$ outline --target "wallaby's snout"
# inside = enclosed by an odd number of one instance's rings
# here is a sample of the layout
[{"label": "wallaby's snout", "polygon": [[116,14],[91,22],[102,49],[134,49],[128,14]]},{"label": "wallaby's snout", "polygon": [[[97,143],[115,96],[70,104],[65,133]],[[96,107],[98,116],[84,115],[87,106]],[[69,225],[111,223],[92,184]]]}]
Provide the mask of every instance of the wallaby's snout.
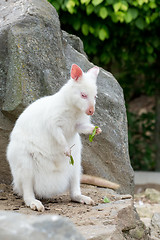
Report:
[{"label": "wallaby's snout", "polygon": [[86,112],[87,115],[93,115],[95,110],[94,106],[92,106],[88,108]]}]

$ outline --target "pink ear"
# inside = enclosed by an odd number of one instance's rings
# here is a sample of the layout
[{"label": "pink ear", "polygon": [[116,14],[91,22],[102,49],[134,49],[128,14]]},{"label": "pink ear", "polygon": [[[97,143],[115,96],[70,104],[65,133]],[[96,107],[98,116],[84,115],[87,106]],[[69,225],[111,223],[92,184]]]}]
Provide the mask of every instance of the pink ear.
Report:
[{"label": "pink ear", "polygon": [[99,73],[99,67],[95,66],[94,67],[88,70],[88,72],[92,73],[97,77]]},{"label": "pink ear", "polygon": [[78,79],[79,78],[82,76],[82,71],[80,67],[78,65],[74,64],[73,64],[71,68],[71,78],[75,80],[76,82]]}]

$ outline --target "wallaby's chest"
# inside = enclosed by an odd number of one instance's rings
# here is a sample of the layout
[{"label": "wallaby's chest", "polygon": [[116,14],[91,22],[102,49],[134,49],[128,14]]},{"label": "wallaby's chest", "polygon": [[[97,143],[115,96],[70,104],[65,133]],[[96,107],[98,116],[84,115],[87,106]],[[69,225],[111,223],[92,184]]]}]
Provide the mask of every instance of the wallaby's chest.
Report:
[{"label": "wallaby's chest", "polygon": [[78,114],[67,111],[65,112],[64,112],[60,118],[59,122],[60,126],[62,129],[65,136],[66,137],[71,137],[76,134],[76,126],[78,119]]}]

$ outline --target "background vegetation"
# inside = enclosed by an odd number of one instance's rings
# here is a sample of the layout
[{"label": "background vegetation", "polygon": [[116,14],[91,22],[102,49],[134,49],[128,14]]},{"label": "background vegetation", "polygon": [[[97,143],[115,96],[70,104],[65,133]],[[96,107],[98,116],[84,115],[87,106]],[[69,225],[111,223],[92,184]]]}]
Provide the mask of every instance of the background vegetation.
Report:
[{"label": "background vegetation", "polygon": [[[160,24],[160,0],[49,0],[57,10],[59,14],[62,28],[68,32],[78,35],[83,41],[85,50],[91,61],[109,71],[115,76],[124,90],[125,100],[126,100],[129,128],[129,147],[131,162],[134,169],[145,170],[160,170],[160,79],[159,75],[160,63],[160,32],[159,28]],[[142,113],[133,113],[130,109],[130,102],[141,96],[154,96],[153,109]]]}]

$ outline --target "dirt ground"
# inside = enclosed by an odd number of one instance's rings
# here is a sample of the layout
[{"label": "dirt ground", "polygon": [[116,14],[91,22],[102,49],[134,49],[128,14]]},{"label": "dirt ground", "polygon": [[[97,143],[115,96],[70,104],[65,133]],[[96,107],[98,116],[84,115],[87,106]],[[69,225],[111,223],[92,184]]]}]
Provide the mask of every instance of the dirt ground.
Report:
[{"label": "dirt ground", "polygon": [[[42,201],[45,207],[45,211],[43,214],[54,214],[69,217],[76,225],[80,225],[87,224],[89,220],[91,222],[88,224],[92,224],[92,219],[95,220],[93,219],[97,217],[97,212],[93,211],[92,212],[93,206],[85,205],[73,202],[71,202],[69,194],[64,194],[64,195],[56,197],[51,199],[43,200]],[[4,184],[0,184],[0,210],[10,210],[26,214],[33,214],[37,215],[42,214],[36,211],[32,211],[30,208],[26,207],[21,197],[17,196],[12,190],[12,186]],[[112,190],[107,190],[103,188],[96,188],[98,187],[82,184],[81,185],[82,194],[89,196],[95,201],[95,205],[102,204],[104,203],[104,197],[108,197],[110,201],[115,201],[118,199],[115,199],[115,195],[112,194]],[[152,185],[149,184],[145,185],[139,185],[135,187],[135,193],[143,192],[146,188],[154,188],[160,191],[160,185]],[[89,213],[90,212],[92,217],[88,219],[88,213],[85,218],[85,212]],[[135,202],[140,200],[139,199],[135,197]],[[96,216],[92,215],[96,213]],[[147,200],[145,202],[149,203]]]},{"label": "dirt ground", "polygon": [[[65,194],[59,197],[45,200],[42,200],[42,204],[43,203],[45,208],[45,212],[41,213],[36,211],[32,211],[29,207],[26,207],[21,197],[20,197],[13,193],[12,188],[11,186],[3,184],[0,184],[0,210],[10,210],[21,213],[28,214],[32,214],[36,215],[43,214],[54,214],[69,217],[73,223],[74,222],[77,226],[82,225],[90,224],[90,225],[94,224],[94,219],[97,218],[97,212],[99,211],[92,211],[95,206],[86,205],[73,202],[71,202],[69,194]],[[104,203],[104,197],[108,196],[107,197],[111,200],[109,201],[113,201],[118,200],[110,193],[106,192],[106,189],[100,188],[83,184],[81,184],[81,188],[82,194],[89,196],[94,200],[96,206],[100,203]],[[87,211],[87,216],[86,214]]]}]

